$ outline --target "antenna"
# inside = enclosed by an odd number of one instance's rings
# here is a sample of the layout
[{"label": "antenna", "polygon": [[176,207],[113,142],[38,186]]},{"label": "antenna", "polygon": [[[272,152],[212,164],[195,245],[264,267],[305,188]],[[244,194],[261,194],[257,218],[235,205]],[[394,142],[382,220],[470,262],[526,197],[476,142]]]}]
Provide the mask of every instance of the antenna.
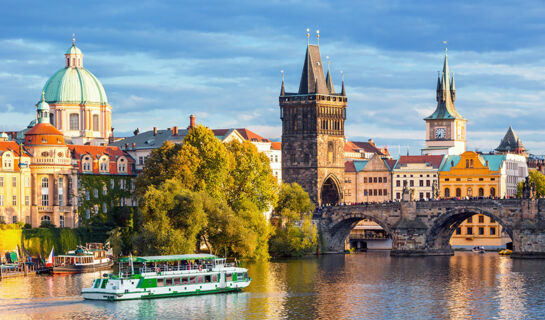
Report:
[{"label": "antenna", "polygon": [[307,40],[307,45],[309,45],[310,41],[309,39],[310,35],[310,29],[308,28],[306,29],[307,33],[306,32]]}]

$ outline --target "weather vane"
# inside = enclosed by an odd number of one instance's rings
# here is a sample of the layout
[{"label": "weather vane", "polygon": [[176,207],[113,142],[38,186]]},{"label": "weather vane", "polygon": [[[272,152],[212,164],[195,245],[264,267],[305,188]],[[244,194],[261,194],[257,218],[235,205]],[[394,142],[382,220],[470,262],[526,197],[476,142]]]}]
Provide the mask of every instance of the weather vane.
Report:
[{"label": "weather vane", "polygon": [[306,36],[307,34],[307,46],[310,42],[309,38],[310,36],[310,29],[308,28],[306,29],[307,33]]},{"label": "weather vane", "polygon": [[75,44],[75,33],[73,33],[73,35],[72,40],[74,46]]},{"label": "weather vane", "polygon": [[316,30],[317,38],[317,43],[319,46],[319,39],[320,37],[319,30]]},{"label": "weather vane", "polygon": [[447,41],[443,41],[443,42],[445,46],[445,55],[448,51],[447,44]]}]

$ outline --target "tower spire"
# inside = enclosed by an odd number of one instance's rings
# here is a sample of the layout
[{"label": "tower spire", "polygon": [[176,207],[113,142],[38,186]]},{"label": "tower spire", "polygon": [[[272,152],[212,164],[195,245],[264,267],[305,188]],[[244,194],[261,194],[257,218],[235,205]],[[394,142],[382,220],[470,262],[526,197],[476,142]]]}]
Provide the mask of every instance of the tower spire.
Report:
[{"label": "tower spire", "polygon": [[72,45],[75,46],[75,33],[73,33],[72,41]]},{"label": "tower spire", "polygon": [[327,88],[330,94],[334,94],[335,93],[331,75],[330,70],[330,63],[329,56],[326,56],[327,62],[327,69],[328,67],[326,78],[326,82]]},{"label": "tower spire", "polygon": [[343,71],[341,71],[342,83],[341,95],[344,96],[346,96],[346,94],[344,82],[344,75]]},{"label": "tower spire", "polygon": [[281,70],[282,77],[282,81],[281,88],[280,96],[284,96],[285,94],[284,78],[284,70]]},{"label": "tower spire", "polygon": [[48,104],[45,100],[45,91],[42,91],[42,98],[40,102],[38,103],[37,108],[37,117],[38,123],[50,123],[49,119],[50,115],[49,116],[50,109]]}]

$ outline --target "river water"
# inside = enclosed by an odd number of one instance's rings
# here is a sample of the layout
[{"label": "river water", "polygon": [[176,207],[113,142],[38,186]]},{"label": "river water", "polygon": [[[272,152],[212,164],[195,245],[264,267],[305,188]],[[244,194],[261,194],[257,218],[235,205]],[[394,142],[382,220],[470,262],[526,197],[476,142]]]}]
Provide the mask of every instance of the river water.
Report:
[{"label": "river water", "polygon": [[50,276],[33,276],[0,280],[0,318],[15,319],[251,319],[462,319],[466,318],[483,319],[545,319],[545,260],[512,260],[494,253],[481,254],[457,252],[453,257],[400,258],[390,257],[387,252],[369,252],[347,255],[328,255],[303,259],[255,263],[246,264],[253,282],[244,292],[139,301],[105,302],[84,301],[79,294],[82,287],[89,286],[97,274]]}]

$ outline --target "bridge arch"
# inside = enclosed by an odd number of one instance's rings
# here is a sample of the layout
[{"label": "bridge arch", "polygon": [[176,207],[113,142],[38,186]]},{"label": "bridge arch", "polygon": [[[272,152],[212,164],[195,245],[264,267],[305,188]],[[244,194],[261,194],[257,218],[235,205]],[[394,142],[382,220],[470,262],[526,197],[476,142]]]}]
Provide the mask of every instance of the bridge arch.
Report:
[{"label": "bridge arch", "polygon": [[323,181],[320,188],[320,196],[321,204],[332,205],[330,204],[335,204],[339,203],[342,197],[341,192],[341,184],[337,177],[333,174],[329,174]]},{"label": "bridge arch", "polygon": [[390,224],[380,218],[372,211],[371,212],[356,210],[339,217],[332,222],[325,226],[324,230],[327,230],[327,247],[336,249],[333,249],[338,252],[343,250],[345,242],[350,233],[359,222],[365,219],[368,219],[378,224],[387,233],[392,237],[392,242],[394,242],[396,234]]},{"label": "bridge arch", "polygon": [[450,244],[450,239],[455,231],[465,220],[474,215],[480,214],[490,217],[499,223],[503,229],[511,238],[513,241],[513,227],[500,216],[494,213],[475,207],[463,207],[449,210],[437,217],[430,226],[426,234],[426,243],[425,247],[429,250],[434,251],[452,251]]}]

